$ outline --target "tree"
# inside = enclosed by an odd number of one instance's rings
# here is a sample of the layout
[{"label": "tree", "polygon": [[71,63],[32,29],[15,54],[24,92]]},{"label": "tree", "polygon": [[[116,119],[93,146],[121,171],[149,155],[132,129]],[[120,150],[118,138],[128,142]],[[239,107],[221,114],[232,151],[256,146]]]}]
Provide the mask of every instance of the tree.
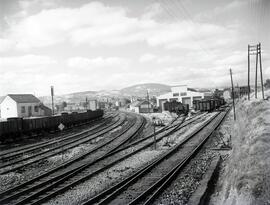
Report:
[{"label": "tree", "polygon": [[264,87],[267,88],[265,89],[270,88],[270,79],[266,79],[266,81],[264,85]]},{"label": "tree", "polygon": [[60,109],[63,111],[66,106],[67,108],[67,104],[64,100],[61,104]]}]

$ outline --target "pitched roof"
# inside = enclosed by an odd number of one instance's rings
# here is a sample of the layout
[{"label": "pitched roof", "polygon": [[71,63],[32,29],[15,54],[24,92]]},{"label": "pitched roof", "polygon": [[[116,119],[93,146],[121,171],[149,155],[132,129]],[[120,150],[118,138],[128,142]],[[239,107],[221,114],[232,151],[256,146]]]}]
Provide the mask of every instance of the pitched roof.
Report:
[{"label": "pitched roof", "polygon": [[31,94],[8,94],[7,96],[11,97],[12,99],[18,103],[38,103],[41,101],[38,98]]},{"label": "pitched roof", "polygon": [[4,100],[6,96],[0,96],[0,104],[1,104],[3,100]]}]

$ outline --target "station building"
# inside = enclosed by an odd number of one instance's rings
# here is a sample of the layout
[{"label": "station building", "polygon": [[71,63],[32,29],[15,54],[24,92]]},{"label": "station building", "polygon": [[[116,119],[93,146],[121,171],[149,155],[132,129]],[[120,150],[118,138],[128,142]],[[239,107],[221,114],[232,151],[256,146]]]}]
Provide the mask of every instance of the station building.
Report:
[{"label": "station building", "polygon": [[165,110],[164,109],[164,103],[167,101],[175,101],[173,100],[180,102],[184,104],[188,104],[190,108],[191,107],[193,106],[193,101],[196,100],[200,100],[204,98],[204,93],[200,92],[197,92],[196,90],[188,88],[187,85],[179,85],[175,86],[172,86],[171,88],[171,92],[161,95],[157,97],[157,106],[160,107],[161,111]]}]

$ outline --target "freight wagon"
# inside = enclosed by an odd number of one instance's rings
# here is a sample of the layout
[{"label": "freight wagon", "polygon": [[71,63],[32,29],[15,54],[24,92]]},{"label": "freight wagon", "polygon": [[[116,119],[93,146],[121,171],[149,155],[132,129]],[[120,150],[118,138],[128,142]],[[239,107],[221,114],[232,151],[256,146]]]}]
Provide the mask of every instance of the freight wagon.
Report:
[{"label": "freight wagon", "polygon": [[189,105],[187,104],[183,104],[180,102],[178,102],[174,100],[175,101],[168,102],[168,101],[164,103],[164,110],[171,112],[174,112],[178,114],[178,115],[183,114],[187,115],[189,111]]},{"label": "freight wagon", "polygon": [[72,127],[78,125],[83,124],[88,122],[102,117],[104,113],[103,110],[97,110],[93,111],[89,110],[85,112],[80,113],[74,112],[70,114],[66,113],[59,115],[49,117],[31,118],[9,118],[5,121],[0,122],[0,141],[11,141],[11,139],[15,139],[20,137],[23,134],[30,135],[28,134],[39,133],[43,131],[49,132],[53,132],[57,130],[60,123],[64,124],[66,128]]},{"label": "freight wagon", "polygon": [[193,106],[194,110],[198,110],[204,112],[210,112],[220,108],[221,106],[225,104],[225,100],[222,98],[211,98],[213,99],[209,99],[205,100],[205,99],[193,101]]}]

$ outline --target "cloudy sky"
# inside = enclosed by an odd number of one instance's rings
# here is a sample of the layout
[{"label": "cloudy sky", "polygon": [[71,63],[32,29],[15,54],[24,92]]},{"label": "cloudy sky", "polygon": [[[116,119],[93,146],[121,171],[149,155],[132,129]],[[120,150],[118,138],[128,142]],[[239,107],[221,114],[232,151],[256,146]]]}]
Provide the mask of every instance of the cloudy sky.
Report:
[{"label": "cloudy sky", "polygon": [[187,84],[191,87],[213,87],[228,86],[230,82],[229,73],[229,67],[233,69],[235,82],[242,86],[246,83],[247,69],[247,45],[262,42],[262,51],[264,78],[270,78],[270,17],[269,13],[270,5],[270,0],[185,0],[103,0],[97,1],[81,0],[0,0],[0,96],[10,93],[33,93],[37,95],[50,95],[50,85],[54,85],[56,94],[61,94],[79,91],[109,89],[118,89],[135,84],[151,82],[169,84]]}]

